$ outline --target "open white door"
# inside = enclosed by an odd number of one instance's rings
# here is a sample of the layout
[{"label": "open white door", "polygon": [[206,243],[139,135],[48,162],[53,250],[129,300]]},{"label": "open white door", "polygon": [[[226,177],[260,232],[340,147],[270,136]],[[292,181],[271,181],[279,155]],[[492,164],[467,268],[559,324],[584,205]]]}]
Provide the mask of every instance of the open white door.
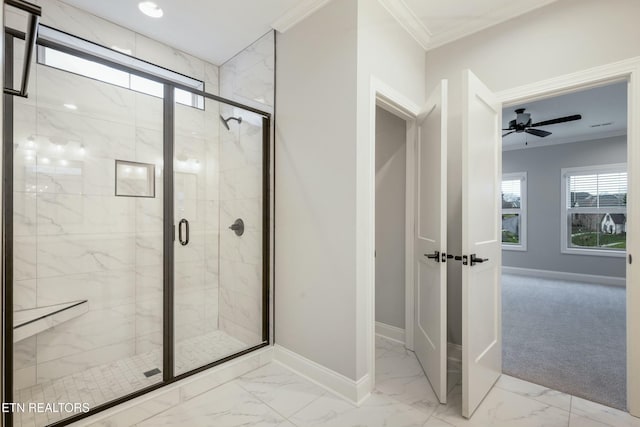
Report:
[{"label": "open white door", "polygon": [[462,249],[463,253],[462,280],[462,363],[463,377],[462,416],[469,418],[493,386],[501,374],[502,357],[501,328],[501,234],[500,214],[501,134],[501,105],[491,91],[470,71],[466,70],[463,77],[462,152]]},{"label": "open white door", "polygon": [[417,183],[415,238],[415,297],[414,350],[440,402],[446,403],[446,387],[447,313],[446,274],[447,190],[446,186],[447,142],[447,81],[443,80],[430,96],[424,111],[418,118],[417,153],[416,167]]}]

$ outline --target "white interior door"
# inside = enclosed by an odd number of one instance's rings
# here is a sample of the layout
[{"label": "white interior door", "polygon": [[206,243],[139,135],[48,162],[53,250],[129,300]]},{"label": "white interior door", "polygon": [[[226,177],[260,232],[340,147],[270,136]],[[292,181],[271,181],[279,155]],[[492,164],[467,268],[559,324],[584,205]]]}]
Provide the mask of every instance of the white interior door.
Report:
[{"label": "white interior door", "polygon": [[466,70],[463,77],[462,154],[462,249],[463,253],[462,280],[462,363],[463,377],[462,416],[469,418],[493,386],[501,374],[501,292],[500,288],[501,258],[500,187],[501,161],[501,105],[491,91],[470,71]]},{"label": "white interior door", "polygon": [[417,161],[417,193],[415,235],[415,297],[414,350],[440,402],[446,403],[446,350],[447,336],[446,251],[447,205],[446,201],[447,127],[447,81],[443,80],[430,96],[424,111],[418,118]]}]

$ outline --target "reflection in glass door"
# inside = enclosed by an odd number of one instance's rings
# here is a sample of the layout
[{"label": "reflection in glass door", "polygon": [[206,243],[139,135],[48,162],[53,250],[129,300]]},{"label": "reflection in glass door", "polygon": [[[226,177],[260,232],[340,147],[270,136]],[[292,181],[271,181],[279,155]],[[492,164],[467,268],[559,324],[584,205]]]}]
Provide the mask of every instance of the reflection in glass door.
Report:
[{"label": "reflection in glass door", "polygon": [[[95,64],[95,77],[91,78],[64,71],[82,61],[78,57],[43,48],[39,55],[40,63],[33,63],[29,98],[13,98],[13,288],[13,401],[27,405],[33,403],[80,402],[92,408],[162,382],[163,316],[163,194],[162,169],[163,161],[163,99],[98,80],[128,73]],[[46,425],[84,411],[80,410],[14,413],[14,425]],[[16,41],[15,69],[21,70],[21,41]],[[42,64],[45,58],[56,60],[57,67]]]},{"label": "reflection in glass door", "polygon": [[[175,102],[174,189],[174,222],[177,229],[174,247],[174,300],[175,374],[179,375],[263,343],[263,227],[263,119],[261,115],[236,107],[227,106],[211,99],[195,103],[204,109],[191,107]],[[185,94],[176,93],[176,100]]]}]

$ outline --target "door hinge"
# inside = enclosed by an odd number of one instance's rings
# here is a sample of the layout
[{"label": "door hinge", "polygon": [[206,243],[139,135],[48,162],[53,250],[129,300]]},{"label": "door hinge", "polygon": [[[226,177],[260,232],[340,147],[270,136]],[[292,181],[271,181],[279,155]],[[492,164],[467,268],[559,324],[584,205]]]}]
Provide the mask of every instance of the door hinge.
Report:
[{"label": "door hinge", "polygon": [[632,255],[630,254],[628,254],[628,263],[631,264],[632,264]]}]

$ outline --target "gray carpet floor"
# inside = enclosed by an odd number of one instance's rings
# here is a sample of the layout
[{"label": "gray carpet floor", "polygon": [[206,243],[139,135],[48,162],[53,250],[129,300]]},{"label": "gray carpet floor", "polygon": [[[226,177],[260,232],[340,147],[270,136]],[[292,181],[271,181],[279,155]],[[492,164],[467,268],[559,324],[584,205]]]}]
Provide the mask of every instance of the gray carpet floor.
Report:
[{"label": "gray carpet floor", "polygon": [[625,291],[623,287],[605,286],[503,274],[502,278],[503,342],[503,372],[512,376],[626,411],[626,322]]}]

